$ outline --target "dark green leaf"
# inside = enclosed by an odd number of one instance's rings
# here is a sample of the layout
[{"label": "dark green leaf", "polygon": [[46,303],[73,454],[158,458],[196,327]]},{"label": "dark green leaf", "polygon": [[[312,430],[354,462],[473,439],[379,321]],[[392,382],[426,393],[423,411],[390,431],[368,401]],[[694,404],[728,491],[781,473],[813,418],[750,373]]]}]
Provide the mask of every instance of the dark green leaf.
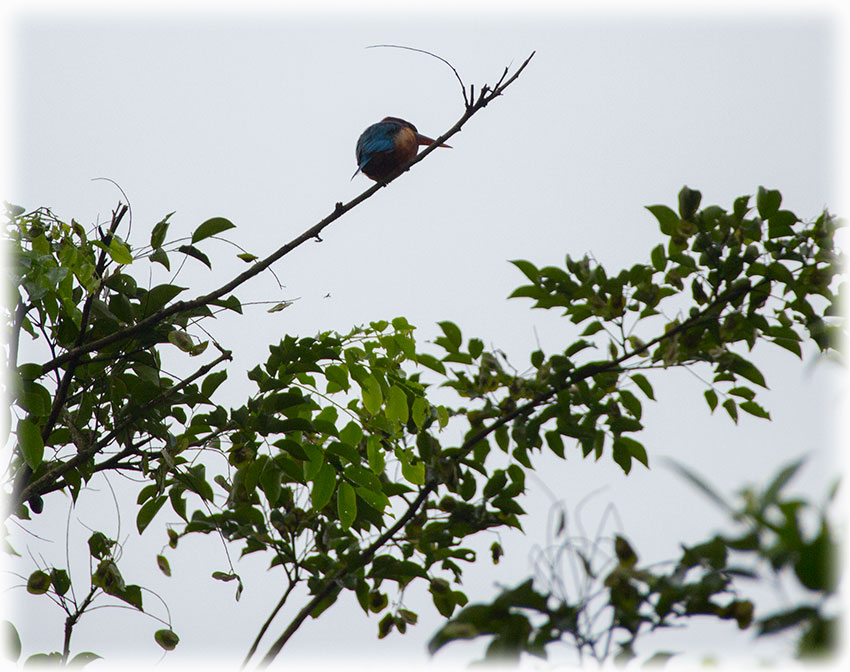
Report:
[{"label": "dark green leaf", "polygon": [[37,595],[46,593],[50,589],[51,583],[50,575],[43,571],[37,570],[30,575],[27,582],[27,591],[31,594]]},{"label": "dark green leaf", "polygon": [[659,224],[661,232],[666,235],[672,235],[676,230],[680,221],[679,217],[672,209],[665,205],[645,206],[655,217]]},{"label": "dark green leaf", "polygon": [[211,263],[206,255],[192,245],[182,245],[176,249],[178,251],[194,258],[200,261],[211,269]]},{"label": "dark green leaf", "polygon": [[756,205],[759,215],[763,219],[768,219],[779,210],[782,198],[780,192],[776,190],[768,190],[760,185],[756,199]]},{"label": "dark green leaf", "polygon": [[736,402],[730,398],[723,402],[722,406],[733,420],[737,424],[738,419],[737,406]]},{"label": "dark green leaf", "polygon": [[70,579],[66,570],[64,570],[53,568],[50,573],[51,577],[51,582],[55,592],[59,595],[63,595],[67,592],[71,585]]},{"label": "dark green leaf", "polygon": [[168,577],[172,576],[169,563],[166,557],[162,555],[157,555],[156,559],[158,568]]},{"label": "dark green leaf", "polygon": [[170,264],[168,256],[164,249],[158,248],[151,253],[150,258],[151,262],[155,262],[160,264],[168,270],[170,270]]},{"label": "dark green leaf", "polygon": [[630,376],[648,399],[655,400],[653,389],[647,378],[643,374],[635,373]]},{"label": "dark green leaf", "polygon": [[167,651],[173,650],[179,642],[179,637],[171,629],[162,629],[155,632],[155,640],[160,647]]},{"label": "dark green leaf", "polygon": [[226,219],[221,217],[215,217],[205,221],[193,232],[191,242],[194,244],[202,240],[218,234],[235,227],[233,223]]},{"label": "dark green leaf", "polygon": [[754,416],[769,420],[771,419],[769,413],[757,403],[753,401],[741,401],[738,405],[740,409]]},{"label": "dark green leaf", "polygon": [[136,521],[139,534],[142,534],[156,514],[162,507],[167,499],[166,495],[161,495],[146,502],[139,510]]},{"label": "dark green leaf", "polygon": [[313,480],[313,485],[311,493],[311,501],[314,509],[319,510],[323,509],[329,502],[333,494],[336,484],[336,472],[331,465],[326,462],[324,462]]},{"label": "dark green leaf", "polygon": [[678,195],[679,207],[679,213],[682,219],[687,220],[692,218],[698,210],[701,199],[701,193],[697,191],[684,186],[680,191]]},{"label": "dark green leaf", "polygon": [[153,228],[150,239],[150,246],[155,249],[161,247],[165,240],[169,224],[168,220],[170,216],[169,215],[155,225]]},{"label": "dark green leaf", "polygon": [[525,274],[527,278],[533,282],[537,281],[539,274],[539,272],[534,264],[524,260],[513,260],[509,262],[514,265]]},{"label": "dark green leaf", "polygon": [[661,272],[666,268],[667,262],[667,258],[664,245],[659,244],[651,251],[651,260],[653,267],[656,271]]},{"label": "dark green leaf", "polygon": [[627,474],[630,472],[631,466],[631,461],[632,457],[627,446],[620,437],[614,439],[613,451],[612,455],[614,460],[622,469]]}]

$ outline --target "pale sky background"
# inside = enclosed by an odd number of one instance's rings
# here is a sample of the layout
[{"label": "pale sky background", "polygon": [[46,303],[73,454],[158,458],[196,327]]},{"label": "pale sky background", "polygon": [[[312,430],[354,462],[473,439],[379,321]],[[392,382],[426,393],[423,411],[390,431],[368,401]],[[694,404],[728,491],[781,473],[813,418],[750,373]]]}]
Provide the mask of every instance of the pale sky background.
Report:
[{"label": "pale sky background", "polygon": [[[284,334],[304,335],[404,315],[422,343],[440,334],[435,322],[447,319],[504,351],[521,371],[538,343],[549,355],[565,348],[584,328],[506,297],[525,278],[506,260],[522,258],[543,267],[590,253],[611,272],[645,261],[662,236],[645,205],[664,203],[674,207],[682,184],[703,191],[703,203],[730,207],[734,198],[764,186],[782,191],[783,206],[808,219],[825,207],[846,215],[839,187],[839,15],[822,4],[818,11],[679,13],[667,8],[595,13],[528,9],[521,12],[430,11],[417,14],[375,9],[359,13],[112,11],[15,13],[8,24],[10,176],[4,198],[29,209],[48,205],[61,218],[88,224],[107,219],[121,194],[101,176],[119,183],[132,203],[132,243],[145,245],[153,224],[173,210],[171,235],[187,235],[207,217],[226,216],[238,226],[225,237],[263,257],[372,184],[355,171],[354,146],[362,129],[385,116],[403,117],[434,138],[462,115],[459,87],[451,71],[431,57],[365,46],[389,42],[427,49],[451,61],[467,84],[495,83],[506,65],[518,66],[534,49],[537,55],[518,81],[451,140],[454,149],[438,151],[323,232],[323,243],[307,243],[273,267],[284,288],[267,272],[236,291],[242,301],[298,299],[285,311],[267,315],[263,306],[206,326],[235,356],[219,402],[235,404],[254,388],[244,376]],[[472,603],[493,597],[497,584],[514,585],[530,574],[529,551],[545,541],[549,491],[570,510],[594,492],[581,516],[591,532],[612,503],[624,527],[609,523],[606,534],[623,531],[645,561],[676,559],[680,542],[698,542],[727,527],[719,512],[657,459],[668,455],[686,463],[725,493],[766,480],[792,458],[810,455],[793,488],[818,502],[840,469],[836,423],[847,389],[834,362],[800,362],[785,350],[758,347],[753,355],[772,389],[758,394],[773,422],[743,416],[737,428],[724,414],[708,415],[700,379],[681,371],[652,375],[658,403],[645,402],[642,441],[649,451],[651,471],[636,464],[627,478],[607,455],[599,462],[585,461],[574,447],[563,461],[537,454],[526,507],[525,535],[502,536],[508,555],[494,568],[485,552],[494,538],[483,535],[478,563],[467,569],[463,585]],[[125,580],[153,588],[167,601],[181,643],[164,664],[240,660],[280,594],[277,572],[264,572],[269,559],[254,555],[237,565],[247,587],[239,604],[233,601],[234,586],[211,580],[210,572],[228,567],[218,538],[194,536],[167,553],[174,575],[167,579],[155,568],[154,557],[166,540],[163,525],[176,517],[166,508],[140,539],[135,532],[135,510],[121,521]],[[411,588],[405,600],[421,617],[407,635],[376,640],[378,617],[367,618],[348,593],[318,620],[306,622],[278,659],[359,661],[421,663],[440,618],[422,589]],[[73,648],[150,666],[162,657],[151,635],[163,625],[130,610],[101,609],[85,617],[74,632]],[[790,642],[752,642],[728,624],[652,640],[652,648],[752,657],[788,655]],[[71,571],[85,585],[87,526],[115,535],[117,514],[103,482],[99,493],[81,499],[71,518]],[[63,613],[52,603],[15,591],[25,612],[16,617],[26,653],[61,649]],[[33,529],[52,544],[15,535],[15,545],[64,567],[66,501],[54,494]],[[177,281],[196,296],[245,268],[231,245],[213,241],[214,274],[190,259]],[[477,643],[448,645],[434,661],[469,662],[483,649]],[[264,651],[290,620],[281,614],[260,649]],[[134,485],[114,478],[128,503],[135,499]],[[150,594],[145,606],[164,614]]]}]

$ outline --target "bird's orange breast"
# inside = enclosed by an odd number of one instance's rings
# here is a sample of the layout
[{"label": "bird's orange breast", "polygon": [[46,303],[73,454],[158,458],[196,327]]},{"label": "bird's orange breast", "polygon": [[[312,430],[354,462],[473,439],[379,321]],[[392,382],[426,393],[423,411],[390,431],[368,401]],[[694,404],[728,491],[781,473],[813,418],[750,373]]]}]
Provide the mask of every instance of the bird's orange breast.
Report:
[{"label": "bird's orange breast", "polygon": [[400,164],[406,163],[412,160],[418,152],[418,141],[415,131],[408,127],[402,127],[394,138],[395,142],[394,153]]}]

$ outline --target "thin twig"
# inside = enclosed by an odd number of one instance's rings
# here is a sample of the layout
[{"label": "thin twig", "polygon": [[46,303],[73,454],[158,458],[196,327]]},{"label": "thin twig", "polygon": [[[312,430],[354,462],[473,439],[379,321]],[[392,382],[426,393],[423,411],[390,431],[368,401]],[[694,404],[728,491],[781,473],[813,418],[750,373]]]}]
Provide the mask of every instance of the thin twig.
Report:
[{"label": "thin twig", "polygon": [[445,63],[454,73],[461,87],[465,107],[469,108],[472,98],[467,98],[465,86],[458,72],[452,64],[447,60],[434,53],[424,50],[407,46],[390,44],[380,44],[378,45],[371,45],[366,47],[367,49],[374,48],[396,48],[425,54],[433,57]]}]

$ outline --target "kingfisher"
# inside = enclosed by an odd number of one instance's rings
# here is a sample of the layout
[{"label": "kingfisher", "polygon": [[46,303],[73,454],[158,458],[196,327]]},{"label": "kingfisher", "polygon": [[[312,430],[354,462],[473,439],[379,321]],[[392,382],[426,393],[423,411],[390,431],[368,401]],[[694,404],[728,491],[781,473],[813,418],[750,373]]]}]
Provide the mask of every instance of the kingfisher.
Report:
[{"label": "kingfisher", "polygon": [[[356,155],[358,167],[352,178],[361,172],[374,181],[382,181],[399,171],[417,155],[419,145],[430,145],[436,141],[419,133],[414,125],[402,119],[394,117],[386,117],[381,121],[370,126],[359,137],[356,148]],[[451,148],[448,144],[439,144],[440,147]]]}]

